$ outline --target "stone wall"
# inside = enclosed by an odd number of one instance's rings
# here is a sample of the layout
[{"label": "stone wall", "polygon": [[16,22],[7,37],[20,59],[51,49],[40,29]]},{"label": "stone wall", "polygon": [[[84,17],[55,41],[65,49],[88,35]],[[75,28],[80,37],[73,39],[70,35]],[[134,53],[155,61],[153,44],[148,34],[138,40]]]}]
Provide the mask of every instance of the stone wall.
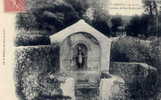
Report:
[{"label": "stone wall", "polygon": [[73,78],[69,77],[68,77],[62,85],[61,83],[61,88],[63,91],[63,95],[66,96],[70,96],[71,98],[71,100],[75,100],[75,80]]},{"label": "stone wall", "polygon": [[126,100],[126,96],[124,84],[125,84],[124,80],[120,77],[111,75],[111,77],[107,78],[105,78],[101,79],[99,90],[100,91],[100,95],[98,100]]},{"label": "stone wall", "polygon": [[127,91],[129,95],[128,96],[129,100],[148,100],[154,97],[156,93],[155,89],[157,88],[157,70],[151,66],[143,63],[133,63],[117,62],[111,62],[110,68],[110,72],[111,74],[119,76],[123,78],[125,82],[125,87],[127,87],[126,93]]}]

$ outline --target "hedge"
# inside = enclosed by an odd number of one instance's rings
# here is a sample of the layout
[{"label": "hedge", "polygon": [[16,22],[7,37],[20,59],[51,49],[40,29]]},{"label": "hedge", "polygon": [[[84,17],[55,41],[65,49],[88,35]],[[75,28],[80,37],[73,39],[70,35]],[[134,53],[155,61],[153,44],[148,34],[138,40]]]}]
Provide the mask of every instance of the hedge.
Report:
[{"label": "hedge", "polygon": [[[52,88],[48,89],[49,88],[50,86],[47,85],[49,78],[46,76],[50,76],[47,74],[52,73],[50,74],[57,72],[59,69],[59,48],[60,47],[47,45],[48,46],[26,46],[16,47],[16,51],[15,60],[16,58],[15,67],[15,72],[16,90],[18,95],[21,99],[22,100],[37,100],[34,98],[36,98],[42,94],[44,94],[44,93],[49,95],[56,94],[60,95],[61,94],[61,90],[60,90],[58,81],[52,81],[53,83],[51,87]],[[54,92],[50,92],[54,90],[56,92],[52,93]],[[47,87],[44,86],[49,86]]]},{"label": "hedge", "polygon": [[[161,73],[160,75],[161,71],[161,38],[155,37],[149,41],[143,40],[137,39],[139,38],[127,37],[122,37],[124,38],[120,38],[117,40],[112,42],[111,53],[111,62],[137,62],[146,63],[156,68],[157,70],[157,72],[156,73],[158,78],[157,83],[157,88],[154,87],[156,94],[155,98],[151,99],[152,100],[160,100],[161,96]],[[121,65],[120,66],[121,68]]]},{"label": "hedge", "polygon": [[146,41],[131,37],[124,37],[122,38],[121,38],[117,40],[112,42],[111,51],[111,61],[124,62],[142,62],[150,64],[149,63],[151,59],[150,58],[150,41]]},{"label": "hedge", "polygon": [[39,35],[35,34],[37,35],[33,34],[35,35],[31,34],[17,34],[15,40],[15,46],[28,46],[43,45],[49,45],[50,44],[50,40],[48,36],[43,35]]}]

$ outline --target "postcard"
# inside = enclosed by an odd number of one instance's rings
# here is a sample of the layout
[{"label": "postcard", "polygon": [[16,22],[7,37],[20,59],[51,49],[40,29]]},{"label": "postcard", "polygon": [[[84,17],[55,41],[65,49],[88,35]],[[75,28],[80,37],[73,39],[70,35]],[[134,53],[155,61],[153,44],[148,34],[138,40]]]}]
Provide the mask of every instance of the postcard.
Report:
[{"label": "postcard", "polygon": [[0,100],[161,100],[161,95],[161,47],[161,0],[1,0],[0,3]]}]

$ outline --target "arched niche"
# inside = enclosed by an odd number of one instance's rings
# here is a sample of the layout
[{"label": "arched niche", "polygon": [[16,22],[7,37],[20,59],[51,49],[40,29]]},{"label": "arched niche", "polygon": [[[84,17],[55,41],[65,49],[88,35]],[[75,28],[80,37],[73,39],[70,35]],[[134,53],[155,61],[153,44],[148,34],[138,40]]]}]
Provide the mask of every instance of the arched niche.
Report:
[{"label": "arched niche", "polygon": [[77,32],[79,33],[74,33],[66,38],[62,43],[60,47],[60,70],[63,71],[75,71],[73,72],[82,71],[90,71],[99,72],[101,65],[101,49],[100,45],[98,41],[95,37],[88,33],[82,32]]},{"label": "arched niche", "polygon": [[87,66],[88,52],[88,47],[83,43],[79,43],[73,47],[72,52],[72,61],[74,70],[77,70],[75,71],[80,70],[87,70]]}]

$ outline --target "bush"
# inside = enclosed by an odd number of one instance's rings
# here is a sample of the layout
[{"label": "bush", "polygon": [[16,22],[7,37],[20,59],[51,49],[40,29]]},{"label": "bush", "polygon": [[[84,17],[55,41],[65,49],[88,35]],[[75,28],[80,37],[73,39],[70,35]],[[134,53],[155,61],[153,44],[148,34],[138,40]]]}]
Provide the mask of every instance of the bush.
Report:
[{"label": "bush", "polygon": [[26,46],[41,45],[49,45],[50,44],[50,40],[48,36],[40,35],[25,34],[18,34],[15,39],[15,46]]},{"label": "bush", "polygon": [[[124,37],[112,42],[111,53],[111,61],[126,62],[139,62],[146,63],[153,66],[157,69],[157,73],[156,73],[158,78],[157,80],[156,87],[158,88],[155,88],[156,94],[155,98],[151,100],[159,100],[161,93],[161,84],[160,86],[161,80],[161,47],[161,38],[152,37],[152,39],[150,39],[150,41],[141,40],[136,38],[128,37]],[[151,81],[150,79],[149,81]]]},{"label": "bush", "polygon": [[112,42],[111,51],[111,61],[126,62],[144,62],[149,64],[150,59],[150,55],[149,51],[150,53],[149,47],[150,49],[150,41],[146,41],[131,37],[122,37],[124,38],[120,38],[117,40]]},{"label": "bush", "polygon": [[[51,93],[50,89],[55,89],[55,91],[57,91],[57,87],[56,89],[55,87],[49,89],[44,87],[44,86],[48,87],[51,86],[51,85],[46,82],[49,79],[45,76],[48,76],[48,73],[56,73],[54,72],[58,71],[59,65],[58,56],[59,58],[59,48],[56,46],[29,46],[31,47],[26,46],[24,47],[16,47],[15,64],[15,72],[16,90],[18,95],[21,99],[22,100],[35,100],[34,98],[38,97],[41,93],[51,94]],[[53,85],[52,86],[56,86],[55,84],[51,84]]]},{"label": "bush", "polygon": [[161,38],[160,38],[153,40],[151,43],[151,53],[150,51],[151,55],[151,56],[153,63],[152,62],[153,66],[155,66],[161,73],[161,65],[160,67],[161,63]]},{"label": "bush", "polygon": [[140,62],[149,64],[155,67],[161,72],[161,66],[160,68],[161,62],[161,38],[159,38],[153,37],[153,40],[149,41],[143,40],[137,39],[139,38],[127,37],[122,37],[124,38],[120,38],[117,40],[112,42],[111,51],[111,61],[113,62],[117,61],[118,62]]},{"label": "bush", "polygon": [[159,95],[155,97],[158,97],[154,100],[160,100],[161,92],[161,38],[158,38],[154,40],[151,42],[151,50],[150,54],[151,52],[152,65],[157,68],[158,72],[158,79],[159,77],[158,82],[158,88],[155,90],[159,92],[158,93],[157,95]]},{"label": "bush", "polygon": [[128,95],[127,95],[129,99],[126,100],[152,100],[148,98],[154,98],[157,92],[156,90],[157,86],[157,70],[151,66],[143,63],[135,63],[115,62],[111,62],[110,72],[111,74],[116,75],[122,77],[125,81],[125,85],[127,88]]}]

